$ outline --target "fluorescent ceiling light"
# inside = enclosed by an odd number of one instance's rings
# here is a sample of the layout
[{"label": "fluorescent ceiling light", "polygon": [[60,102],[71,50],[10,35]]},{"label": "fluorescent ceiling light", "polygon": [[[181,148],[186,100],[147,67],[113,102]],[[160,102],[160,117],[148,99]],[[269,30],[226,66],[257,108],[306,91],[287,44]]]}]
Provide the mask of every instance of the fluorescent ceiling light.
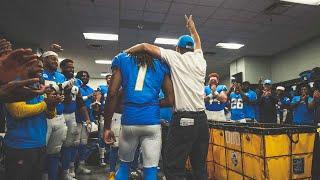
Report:
[{"label": "fluorescent ceiling light", "polygon": [[112,64],[112,61],[110,60],[95,60],[95,63],[100,64]]},{"label": "fluorescent ceiling light", "polygon": [[294,3],[302,4],[313,5],[320,5],[320,0],[279,0],[282,1]]},{"label": "fluorescent ceiling light", "polygon": [[112,34],[96,33],[83,33],[85,39],[98,40],[114,41],[118,41],[118,34]]},{"label": "fluorescent ceiling light", "polygon": [[154,42],[156,44],[160,44],[173,45],[177,45],[178,41],[178,39],[168,38],[156,38]]},{"label": "fluorescent ceiling light", "polygon": [[244,46],[244,44],[232,43],[219,43],[215,46],[222,48],[229,49],[239,49]]},{"label": "fluorescent ceiling light", "polygon": [[106,72],[102,72],[101,75],[102,76],[104,77],[108,75],[109,74],[111,73]]}]

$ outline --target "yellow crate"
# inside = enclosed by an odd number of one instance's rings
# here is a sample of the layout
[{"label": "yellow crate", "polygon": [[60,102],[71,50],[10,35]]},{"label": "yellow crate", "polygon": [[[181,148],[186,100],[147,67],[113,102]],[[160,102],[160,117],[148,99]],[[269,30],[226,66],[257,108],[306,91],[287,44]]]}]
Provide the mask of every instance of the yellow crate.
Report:
[{"label": "yellow crate", "polygon": [[279,135],[265,135],[265,153],[266,151],[265,157],[269,157],[280,156],[290,155],[291,154],[290,150],[291,152],[290,146],[291,148],[291,142],[288,135],[286,134],[283,134]]},{"label": "yellow crate", "polygon": [[243,152],[262,157],[264,154],[263,137],[263,136],[250,133],[243,133],[242,136],[241,140],[242,142],[242,148]]},{"label": "yellow crate", "polygon": [[263,159],[257,156],[251,155],[252,154],[243,153],[243,170],[244,175],[248,177],[253,179],[260,180],[265,179],[264,174],[264,163]]},{"label": "yellow crate", "polygon": [[239,132],[233,131],[225,131],[225,147],[229,148],[234,150],[241,151],[241,136]]},{"label": "yellow crate", "polygon": [[[298,134],[293,134],[292,137],[293,142],[292,145],[292,154],[299,154],[308,153],[312,153],[314,148],[315,135],[314,133],[302,133]],[[295,143],[294,142],[296,142],[297,140],[297,143]]]},{"label": "yellow crate", "polygon": [[243,180],[244,179],[242,175],[233,171],[229,170],[227,172],[228,176],[228,180]]},{"label": "yellow crate", "polygon": [[214,170],[215,172],[214,166],[214,162],[207,162],[207,168],[208,178],[209,180],[213,180],[214,178]]},{"label": "yellow crate", "polygon": [[215,168],[214,173],[214,178],[217,180],[227,180],[227,172],[226,168],[215,163],[214,164],[214,170]]},{"label": "yellow crate", "polygon": [[208,148],[207,161],[212,162],[214,158],[213,153],[213,144],[209,144]]},{"label": "yellow crate", "polygon": [[225,148],[220,146],[213,145],[213,152],[214,162],[218,164],[226,167],[226,163]]},{"label": "yellow crate", "polygon": [[244,176],[244,180],[252,180],[254,179]]},{"label": "yellow crate", "polygon": [[242,168],[242,153],[238,151],[226,149],[227,168],[242,174],[243,173]]},{"label": "yellow crate", "polygon": [[280,156],[282,157],[277,157],[267,158],[266,161],[266,173],[267,179],[274,180],[285,180],[290,179],[290,156]]},{"label": "yellow crate", "polygon": [[225,143],[224,130],[218,129],[212,129],[212,134],[211,138],[212,136],[211,140],[213,143],[213,144],[221,146],[225,146]]},{"label": "yellow crate", "polygon": [[306,154],[302,155],[293,155],[291,158],[291,165],[292,179],[296,179],[309,178],[312,176],[311,172],[312,166],[312,162],[313,154]]}]

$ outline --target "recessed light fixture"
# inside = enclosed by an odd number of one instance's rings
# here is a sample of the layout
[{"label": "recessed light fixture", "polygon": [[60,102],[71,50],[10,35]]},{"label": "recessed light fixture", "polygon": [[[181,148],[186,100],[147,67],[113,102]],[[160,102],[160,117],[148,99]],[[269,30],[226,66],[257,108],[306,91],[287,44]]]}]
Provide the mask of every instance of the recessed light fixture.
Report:
[{"label": "recessed light fixture", "polygon": [[279,0],[282,1],[294,3],[300,4],[315,5],[317,6],[320,5],[320,0]]},{"label": "recessed light fixture", "polygon": [[178,41],[178,39],[170,38],[156,38],[154,42],[156,44],[160,44],[173,45],[177,45]]},{"label": "recessed light fixture", "polygon": [[245,44],[231,43],[219,43],[215,45],[218,47],[228,49],[239,49],[243,47],[244,45]]},{"label": "recessed light fixture", "polygon": [[102,72],[101,75],[102,76],[104,77],[108,75],[109,74],[111,73],[106,72]]},{"label": "recessed light fixture", "polygon": [[95,60],[95,63],[100,64],[112,64],[112,61],[110,60]]},{"label": "recessed light fixture", "polygon": [[118,41],[118,34],[112,34],[96,33],[83,33],[85,39],[98,40],[114,41]]}]

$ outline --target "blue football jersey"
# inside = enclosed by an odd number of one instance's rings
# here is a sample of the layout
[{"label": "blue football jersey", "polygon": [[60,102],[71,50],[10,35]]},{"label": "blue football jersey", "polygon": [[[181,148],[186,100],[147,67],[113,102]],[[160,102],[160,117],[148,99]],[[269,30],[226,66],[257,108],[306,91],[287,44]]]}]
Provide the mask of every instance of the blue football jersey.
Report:
[{"label": "blue football jersey", "polygon": [[[4,139],[6,146],[13,148],[21,149],[34,148],[44,147],[46,144],[47,122],[46,119],[45,112],[30,117],[26,117],[21,119],[17,119],[11,116],[10,112],[6,112],[7,131]],[[37,104],[45,100],[42,95],[26,101],[26,104]]]},{"label": "blue football jersey", "polygon": [[[255,108],[254,105],[250,105],[246,103],[244,103],[243,110],[244,108],[245,118],[254,119],[256,118]],[[250,102],[253,102],[257,100],[257,95],[254,91],[250,90],[247,92],[245,92],[245,94]]]},{"label": "blue football jersey", "polygon": [[[61,73],[57,71],[52,72],[52,73],[45,70],[44,70],[42,75],[44,80],[45,80],[45,84],[51,84],[49,83],[53,82],[57,84],[60,84],[66,81],[66,80],[65,76]],[[64,109],[64,105],[63,103],[60,103],[56,106],[57,114],[60,115],[63,113]]]},{"label": "blue football jersey", "polygon": [[[293,111],[293,120],[294,124],[300,125],[303,124],[312,124],[314,121],[314,115],[313,111],[308,110],[306,102],[300,103],[300,96],[294,96],[291,103],[293,105],[298,104]],[[312,97],[308,97],[308,103],[311,103],[313,99]]]},{"label": "blue football jersey", "polygon": [[[227,104],[228,103],[222,103],[219,101],[215,99],[207,103],[205,103],[206,109],[210,111],[219,111],[224,110],[224,109]],[[216,90],[219,94],[223,91],[227,91],[227,87],[224,85],[218,85],[216,89]],[[212,93],[212,91],[210,87],[209,86],[205,86],[204,92],[205,90],[205,95],[207,96]]]},{"label": "blue football jersey", "polygon": [[[94,102],[93,97],[91,97],[84,101],[84,102],[87,108],[90,120],[90,121],[94,121],[94,117],[93,110],[90,105]],[[88,96],[93,94],[94,93],[94,89],[87,85],[85,85],[83,84],[79,89],[80,94],[83,96]],[[80,122],[78,123],[85,121],[84,117],[82,115],[79,111],[76,111],[76,118],[77,122]]]},{"label": "blue football jersey", "polygon": [[119,68],[121,72],[122,78],[122,86],[124,93],[124,105],[122,119],[121,123],[125,125],[151,125],[160,123],[159,93],[162,86],[165,75],[170,73],[169,68],[165,63],[159,60],[153,60],[153,67],[140,67],[138,66],[135,58],[130,56],[125,53],[119,53],[113,60],[112,64],[112,68]]},{"label": "blue football jersey", "polygon": [[[71,102],[66,103],[65,101],[64,103],[64,114],[68,114],[76,112],[76,100],[75,98],[71,100]],[[75,87],[80,88],[82,84],[82,81],[79,79],[75,78],[75,81],[74,86],[77,86]],[[76,95],[77,94],[73,94],[71,95],[75,97]]]},{"label": "blue football jersey", "polygon": [[237,93],[232,92],[230,95],[231,112],[231,120],[240,120],[245,118],[244,110],[243,105],[243,100],[240,94],[235,94]]}]

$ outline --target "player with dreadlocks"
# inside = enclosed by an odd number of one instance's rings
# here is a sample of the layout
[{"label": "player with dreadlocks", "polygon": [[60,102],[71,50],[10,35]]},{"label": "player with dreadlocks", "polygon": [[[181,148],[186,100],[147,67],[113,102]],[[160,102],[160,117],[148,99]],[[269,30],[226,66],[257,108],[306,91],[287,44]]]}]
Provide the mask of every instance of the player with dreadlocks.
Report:
[{"label": "player with dreadlocks", "polygon": [[[119,88],[122,87],[123,91],[123,112],[121,121],[122,127],[119,143],[119,158],[121,161],[120,167],[116,175],[116,179],[128,179],[130,162],[134,161],[134,154],[139,143],[141,144],[145,179],[150,180],[157,179],[157,169],[161,148],[160,106],[172,106],[174,99],[172,83],[169,75],[170,71],[167,65],[163,62],[159,60],[154,60],[148,55],[144,53],[131,56],[121,51],[113,60],[112,65],[112,78],[109,86],[109,90],[105,107],[104,139],[107,144],[113,144],[115,141],[114,134],[110,128],[111,121],[117,105]],[[165,94],[165,98],[159,101],[158,96],[161,88]]]}]

